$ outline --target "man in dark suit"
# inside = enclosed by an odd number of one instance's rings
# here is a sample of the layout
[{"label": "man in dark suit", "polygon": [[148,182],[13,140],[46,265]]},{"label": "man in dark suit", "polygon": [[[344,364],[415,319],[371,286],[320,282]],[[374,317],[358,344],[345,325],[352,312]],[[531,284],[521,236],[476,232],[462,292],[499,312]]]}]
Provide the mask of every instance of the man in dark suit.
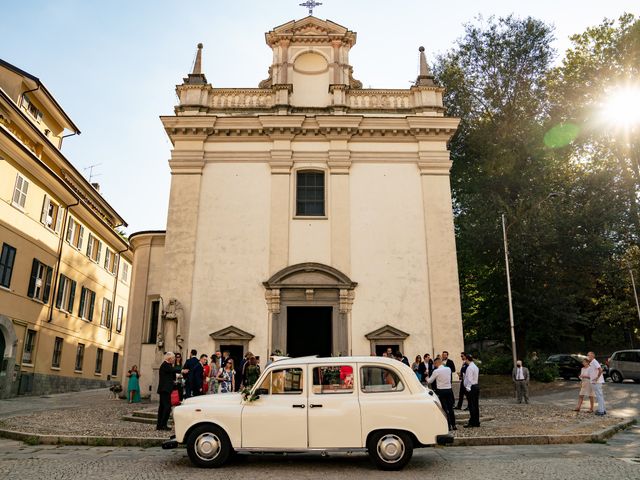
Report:
[{"label": "man in dark suit", "polygon": [[164,358],[164,360],[159,369],[159,379],[157,391],[159,395],[160,399],[158,410],[157,423],[156,430],[171,430],[168,426],[168,422],[171,411],[171,393],[174,388],[176,374],[173,366],[175,362],[175,355],[171,352],[166,352]]},{"label": "man in dark suit", "polygon": [[192,370],[199,362],[197,356],[197,352],[194,348],[191,351],[191,357],[184,362],[182,373],[185,380],[185,397],[188,398],[193,396],[191,388],[191,382],[192,384],[191,375]]},{"label": "man in dark suit", "polygon": [[466,371],[467,367],[466,360],[466,356],[465,352],[461,352],[461,359],[463,363],[459,372],[458,371],[458,376],[460,380],[459,396],[457,405],[455,408],[457,411],[462,409],[463,402],[466,395],[466,390],[464,387],[464,375]]},{"label": "man in dark suit", "polygon": [[202,354],[199,360],[195,366],[191,369],[190,374],[190,384],[191,388],[192,396],[198,396],[203,394],[204,370],[204,365],[208,357],[206,354]]}]

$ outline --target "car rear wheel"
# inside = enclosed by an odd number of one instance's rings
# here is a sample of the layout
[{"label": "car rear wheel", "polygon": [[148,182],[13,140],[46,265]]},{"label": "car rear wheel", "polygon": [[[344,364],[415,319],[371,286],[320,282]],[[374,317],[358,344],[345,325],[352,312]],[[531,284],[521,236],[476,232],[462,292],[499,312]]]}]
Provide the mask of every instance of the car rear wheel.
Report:
[{"label": "car rear wheel", "polygon": [[189,436],[187,442],[187,452],[192,463],[197,466],[203,468],[215,468],[220,467],[226,463],[232,451],[231,443],[225,431],[219,427],[214,425],[201,425],[193,430]]},{"label": "car rear wheel", "polygon": [[388,471],[399,470],[405,467],[412,457],[413,451],[413,443],[409,435],[404,432],[398,431],[378,431],[370,435],[367,445],[369,456],[379,469]]},{"label": "car rear wheel", "polygon": [[621,383],[623,380],[623,378],[620,372],[616,371],[612,371],[610,374],[610,376],[611,378],[614,383]]}]

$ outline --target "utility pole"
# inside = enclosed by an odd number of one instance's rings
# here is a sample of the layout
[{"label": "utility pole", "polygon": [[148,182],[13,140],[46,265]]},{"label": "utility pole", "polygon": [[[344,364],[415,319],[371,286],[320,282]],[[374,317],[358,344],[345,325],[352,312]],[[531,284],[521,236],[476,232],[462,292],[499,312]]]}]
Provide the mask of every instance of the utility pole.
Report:
[{"label": "utility pole", "polygon": [[515,335],[514,320],[512,300],[512,295],[510,279],[509,260],[507,233],[505,213],[501,215],[502,223],[503,237],[505,257],[505,264],[507,281],[508,301],[509,313],[510,327],[513,361],[513,365],[515,366],[517,362],[516,340]]}]

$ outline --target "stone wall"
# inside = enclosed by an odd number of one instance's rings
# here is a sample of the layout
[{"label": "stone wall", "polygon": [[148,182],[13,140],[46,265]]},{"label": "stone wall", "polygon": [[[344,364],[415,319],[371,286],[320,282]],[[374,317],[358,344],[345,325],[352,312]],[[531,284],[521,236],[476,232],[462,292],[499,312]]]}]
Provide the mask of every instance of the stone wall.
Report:
[{"label": "stone wall", "polygon": [[[36,374],[26,374],[33,377],[31,381],[31,389],[20,394],[33,396],[71,392],[92,389],[106,388],[116,383],[115,381],[100,379],[89,379],[78,377],[70,377],[55,375],[51,375],[35,373]],[[20,386],[20,375],[16,382]],[[15,395],[16,392],[11,392]]]}]

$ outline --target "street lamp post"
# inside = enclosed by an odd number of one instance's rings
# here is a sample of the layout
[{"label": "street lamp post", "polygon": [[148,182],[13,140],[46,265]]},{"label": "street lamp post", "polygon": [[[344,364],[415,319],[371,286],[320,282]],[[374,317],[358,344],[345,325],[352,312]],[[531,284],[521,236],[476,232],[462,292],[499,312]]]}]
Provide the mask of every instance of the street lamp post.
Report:
[{"label": "street lamp post", "polygon": [[504,244],[505,262],[506,273],[507,281],[508,301],[509,313],[510,327],[513,361],[513,365],[515,366],[517,362],[517,357],[515,333],[512,299],[511,283],[510,280],[509,259],[508,246],[507,233],[506,218],[504,213],[501,217],[502,221],[503,239]]}]

